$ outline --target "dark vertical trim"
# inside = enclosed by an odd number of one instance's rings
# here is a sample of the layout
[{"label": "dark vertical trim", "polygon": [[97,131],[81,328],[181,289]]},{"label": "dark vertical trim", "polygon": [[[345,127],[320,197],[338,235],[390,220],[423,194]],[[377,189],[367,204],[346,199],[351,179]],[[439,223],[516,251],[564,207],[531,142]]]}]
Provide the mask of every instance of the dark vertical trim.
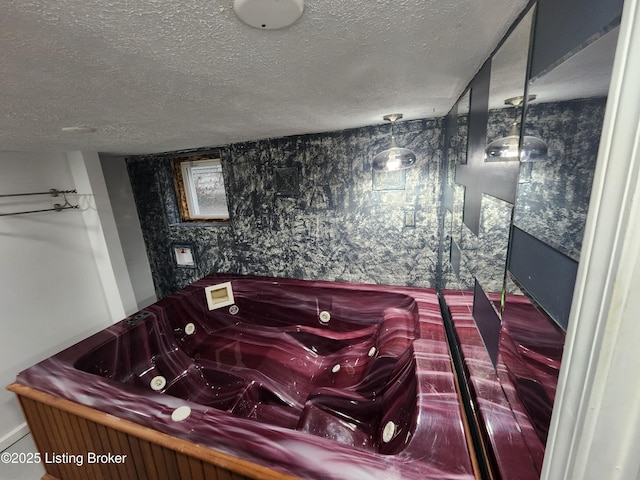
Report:
[{"label": "dark vertical trim", "polygon": [[471,83],[470,109],[468,127],[468,150],[467,163],[484,162],[484,154],[486,146],[487,126],[489,113],[488,108],[490,92],[491,70],[492,59],[490,57],[485,63]]},{"label": "dark vertical trim", "polygon": [[474,290],[473,317],[484,344],[492,363],[495,369],[497,364],[501,326],[501,320],[492,303],[487,296],[479,282],[476,279]]},{"label": "dark vertical trim", "polygon": [[455,240],[451,237],[450,250],[450,262],[453,270],[458,278],[460,278],[461,253],[460,249]]},{"label": "dark vertical trim", "polygon": [[[446,235],[446,209],[452,210],[452,206],[449,208],[448,203],[452,205],[453,201],[452,191],[448,184],[449,158],[451,140],[452,136],[452,118],[456,109],[456,105],[454,105],[447,115],[442,125],[441,138],[441,159],[439,175],[440,181],[440,197],[441,201],[438,210],[439,219],[438,220],[438,239],[439,237],[436,271],[436,285],[441,285],[443,277],[443,267],[445,247],[444,243],[444,239]],[[450,202],[445,201],[446,198],[450,198]]]},{"label": "dark vertical trim", "polygon": [[463,221],[473,233],[478,234],[479,230],[481,200],[482,196],[478,189],[477,166],[484,161],[484,152],[486,145],[486,138],[488,114],[488,107],[491,65],[491,59],[488,59],[471,82],[470,107],[468,123],[467,152],[467,165],[456,165],[456,182],[466,186],[465,193]]}]

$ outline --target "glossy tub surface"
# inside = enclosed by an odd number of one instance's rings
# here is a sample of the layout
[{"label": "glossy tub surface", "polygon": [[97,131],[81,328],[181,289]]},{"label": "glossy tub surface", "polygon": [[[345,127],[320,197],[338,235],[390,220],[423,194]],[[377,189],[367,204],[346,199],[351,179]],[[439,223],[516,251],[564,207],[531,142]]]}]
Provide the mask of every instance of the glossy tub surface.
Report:
[{"label": "glossy tub surface", "polygon": [[[474,402],[480,418],[482,433],[490,451],[491,460],[497,476],[504,479],[517,478],[525,480],[535,480],[540,478],[547,436],[559,373],[565,335],[537,310],[535,306],[523,295],[507,295],[502,321],[497,365],[494,369],[473,317],[473,291],[444,291],[443,296],[448,308],[463,357],[464,365],[471,388]],[[492,300],[499,301],[498,294]]]},{"label": "glossy tub surface", "polygon": [[[473,478],[473,470],[436,292],[425,289],[239,276],[218,274],[207,277],[21,373],[16,382],[41,391],[274,470],[302,478],[371,479]],[[235,305],[209,311],[204,292],[205,287],[231,281]],[[177,422],[171,415],[181,407],[190,407],[190,416]]]}]

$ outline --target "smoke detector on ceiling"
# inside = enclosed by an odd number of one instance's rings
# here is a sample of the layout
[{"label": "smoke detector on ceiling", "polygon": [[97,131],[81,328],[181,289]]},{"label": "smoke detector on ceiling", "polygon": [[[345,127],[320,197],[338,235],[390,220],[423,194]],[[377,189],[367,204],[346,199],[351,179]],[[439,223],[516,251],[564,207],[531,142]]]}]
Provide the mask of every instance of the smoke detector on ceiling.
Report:
[{"label": "smoke detector on ceiling", "polygon": [[304,0],[234,0],[234,9],[239,18],[247,24],[255,28],[262,29],[278,29],[286,27],[296,22],[302,15],[304,8]]}]

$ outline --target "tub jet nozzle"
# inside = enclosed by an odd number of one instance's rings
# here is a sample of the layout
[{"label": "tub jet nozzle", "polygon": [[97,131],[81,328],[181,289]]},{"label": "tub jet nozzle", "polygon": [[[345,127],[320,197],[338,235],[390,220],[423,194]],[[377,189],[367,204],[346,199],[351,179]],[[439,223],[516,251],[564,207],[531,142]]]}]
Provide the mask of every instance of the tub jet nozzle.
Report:
[{"label": "tub jet nozzle", "polygon": [[186,406],[182,406],[177,408],[172,412],[171,417],[172,421],[176,422],[180,422],[186,419],[190,416],[191,412],[191,411],[190,407]]},{"label": "tub jet nozzle", "polygon": [[154,391],[159,391],[163,389],[166,385],[166,379],[162,376],[157,376],[151,379],[150,386]]},{"label": "tub jet nozzle", "polygon": [[323,324],[328,324],[331,318],[331,316],[329,312],[327,311],[321,311],[319,315],[319,321]]},{"label": "tub jet nozzle", "polygon": [[391,441],[395,435],[396,431],[396,426],[394,422],[392,421],[388,421],[385,426],[383,430],[382,437],[383,443],[387,443]]}]

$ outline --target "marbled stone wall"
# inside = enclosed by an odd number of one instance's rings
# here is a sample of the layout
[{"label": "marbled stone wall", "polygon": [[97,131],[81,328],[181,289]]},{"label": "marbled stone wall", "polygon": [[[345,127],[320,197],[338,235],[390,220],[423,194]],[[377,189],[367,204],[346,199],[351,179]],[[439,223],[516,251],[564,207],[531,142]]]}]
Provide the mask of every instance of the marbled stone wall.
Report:
[{"label": "marbled stone wall", "polygon": [[[465,188],[461,185],[453,183],[450,186],[453,192],[452,211],[446,209],[444,213],[445,223],[444,232],[443,253],[441,265],[441,282],[439,286],[444,289],[467,290],[474,290],[474,277],[472,272],[473,264],[469,253],[470,247],[469,243],[475,236],[463,222],[463,213]],[[453,255],[455,261],[456,254],[460,254],[454,267],[451,261]]]},{"label": "marbled stone wall", "polygon": [[[538,136],[547,142],[549,149],[548,159],[532,163],[530,175],[520,174],[515,205],[514,224],[575,260],[579,259],[606,102],[606,98],[592,98],[545,104],[534,104],[528,108],[525,123],[526,134]],[[481,207],[481,224],[479,236],[475,236],[462,222],[462,212],[464,201],[464,186],[450,183],[453,193],[453,212],[446,211],[441,283],[442,288],[472,289],[475,277],[488,292],[500,291],[505,266],[512,205],[488,195],[483,196]],[[490,112],[488,128],[489,141],[507,134],[508,128],[513,119],[513,109],[503,109]],[[456,273],[449,261],[449,237],[453,238],[460,250],[460,265]],[[444,180],[451,182],[451,173]],[[449,162],[446,172],[454,166]]]},{"label": "marbled stone wall", "polygon": [[[447,159],[447,176],[445,180],[452,191],[452,211],[445,211],[445,222],[450,215],[450,223],[445,223],[445,229],[450,226],[450,234],[444,232],[446,250],[443,255],[441,285],[443,289],[473,290],[476,278],[486,292],[501,292],[503,286],[506,263],[510,224],[513,205],[485,193],[480,196],[480,215],[477,235],[469,229],[463,221],[465,201],[465,186],[455,183],[455,170],[457,165],[466,163],[467,136],[468,130],[468,115],[459,115],[458,120],[454,155]],[[497,138],[507,135],[514,117],[514,110],[509,108],[489,111],[487,130],[487,143]],[[452,239],[460,253],[459,264],[454,269],[449,260],[451,244],[448,236]],[[497,176],[494,181],[500,181]]]},{"label": "marbled stone wall", "polygon": [[474,235],[463,222],[462,247],[467,255],[469,263],[469,269],[474,277],[480,284],[486,293],[501,292],[503,288],[505,272],[507,264],[507,253],[509,242],[509,236],[513,205],[507,202],[485,194],[482,198],[480,224],[478,236]]},{"label": "marbled stone wall", "polygon": [[[398,145],[413,149],[418,158],[417,166],[393,178],[375,177],[371,170],[371,158],[390,144],[390,125],[384,125],[327,133],[262,140],[214,148],[221,152],[231,221],[226,225],[180,224],[169,158],[209,151],[213,148],[128,158],[127,163],[158,296],[162,298],[212,271],[312,279],[436,287],[439,282],[438,255],[441,194],[441,119],[399,122],[394,128]],[[196,270],[175,267],[170,245],[186,243],[195,245],[198,264]],[[280,172],[297,173],[297,188],[283,192],[279,183]]]},{"label": "marbled stone wall", "polygon": [[454,212],[445,211],[445,228],[450,227],[452,231],[450,235],[460,252],[460,262],[456,272],[452,267],[449,260],[450,252],[444,254],[442,269],[441,288],[448,289],[473,290],[476,278],[486,292],[502,292],[507,259],[510,225],[513,206],[509,203],[486,194],[482,196],[480,222],[478,235],[474,234],[462,221],[462,207],[464,187],[455,184],[454,193]]},{"label": "marbled stone wall", "polygon": [[517,194],[514,224],[575,260],[579,260],[595,168],[607,97],[599,97],[554,103],[531,105],[527,112],[525,124],[525,134],[538,136],[548,143],[548,160],[532,163],[530,178],[521,178]]}]

